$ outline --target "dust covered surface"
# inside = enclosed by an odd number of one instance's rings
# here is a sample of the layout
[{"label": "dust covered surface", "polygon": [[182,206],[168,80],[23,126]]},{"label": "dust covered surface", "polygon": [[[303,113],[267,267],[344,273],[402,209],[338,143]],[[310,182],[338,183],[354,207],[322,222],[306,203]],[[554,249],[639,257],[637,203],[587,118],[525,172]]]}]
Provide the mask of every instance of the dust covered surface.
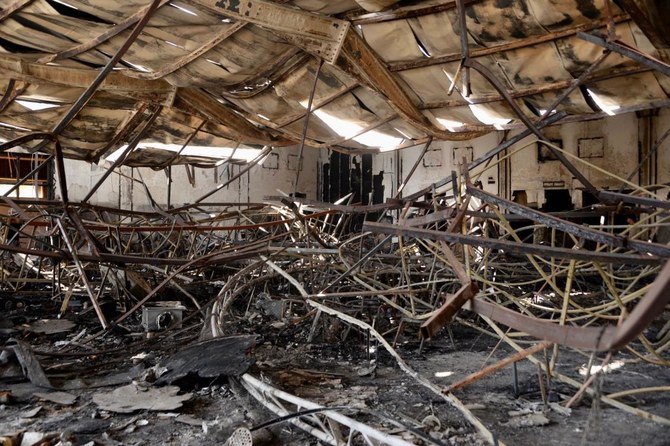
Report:
[{"label": "dust covered surface", "polygon": [[[53,384],[75,399],[57,393],[52,400],[44,396],[56,390],[39,388],[18,378],[2,380],[0,394],[9,395],[1,404],[0,435],[17,438],[44,435],[43,444],[178,445],[224,444],[235,429],[241,427],[252,428],[278,417],[261,407],[233,377],[203,378],[190,374],[174,382],[183,406],[170,410],[148,410],[142,407],[124,414],[106,410],[95,403],[95,393],[109,393],[129,385],[160,392],[163,387],[152,384],[162,372],[159,366],[171,353],[157,351],[133,360],[119,356],[108,365],[93,355],[87,360],[92,364],[99,360],[99,374],[89,373],[85,383],[75,372],[66,380],[53,373],[53,361],[40,356]],[[345,339],[335,319],[323,318],[323,329],[338,332],[329,342],[319,337],[308,343],[309,324],[298,325],[292,330],[240,320],[226,328],[244,334],[256,329],[259,342],[254,351],[256,363],[248,372],[289,393],[324,406],[341,408],[343,414],[415,444],[432,444],[398,428],[391,421],[419,430],[436,444],[465,445],[486,444],[462,415],[442,398],[427,390],[397,366],[395,359],[364,333],[352,330]],[[548,409],[543,404],[536,366],[526,360],[517,364],[517,396],[511,365],[454,393],[504,444],[589,444],[596,445],[629,444],[663,445],[667,428],[612,407],[586,396],[570,409],[563,408],[564,402],[575,394],[575,389],[552,379],[548,387]],[[412,327],[398,331],[396,351],[422,376],[441,386],[446,386],[512,353],[510,348],[471,328],[453,324],[451,337],[445,329],[432,340],[420,344]],[[597,384],[602,394],[640,387],[667,385],[668,371],[661,366],[639,361],[624,353],[615,355],[610,367]],[[317,440],[286,422],[280,422],[254,433],[254,444],[320,444]],[[623,397],[621,401],[660,416],[670,416],[667,393],[656,392]],[[588,356],[562,348],[555,371],[581,381],[585,378],[578,373],[589,361]],[[26,332],[36,351],[47,350],[57,338]],[[120,336],[107,338],[103,343],[125,345],[128,352],[144,342]],[[167,350],[184,350],[179,342],[165,340]],[[63,371],[67,362],[84,363],[81,359],[60,360]],[[103,388],[83,387],[112,382],[111,376],[117,381]]]}]

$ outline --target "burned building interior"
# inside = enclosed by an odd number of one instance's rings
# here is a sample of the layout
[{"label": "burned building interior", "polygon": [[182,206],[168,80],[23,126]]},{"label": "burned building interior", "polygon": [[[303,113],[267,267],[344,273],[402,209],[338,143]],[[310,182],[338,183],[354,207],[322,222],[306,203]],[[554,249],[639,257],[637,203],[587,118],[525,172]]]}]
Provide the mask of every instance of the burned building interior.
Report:
[{"label": "burned building interior", "polygon": [[657,0],[0,0],[0,444],[5,445],[532,445],[665,445],[670,419],[670,1]]}]

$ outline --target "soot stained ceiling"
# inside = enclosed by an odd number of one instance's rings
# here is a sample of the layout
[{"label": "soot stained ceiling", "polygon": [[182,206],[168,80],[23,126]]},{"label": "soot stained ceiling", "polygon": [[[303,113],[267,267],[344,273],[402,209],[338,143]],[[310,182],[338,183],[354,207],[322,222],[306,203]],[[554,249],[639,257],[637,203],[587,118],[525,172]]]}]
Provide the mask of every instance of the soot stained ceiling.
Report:
[{"label": "soot stained ceiling", "polygon": [[588,0],[330,1],[139,0],[13,0],[0,11],[0,141],[20,141],[2,147],[52,153],[57,139],[64,157],[92,161],[118,159],[126,165],[160,168],[181,162],[208,166],[228,157],[248,162],[266,146],[280,147],[300,143],[354,153],[381,151],[417,145],[429,139],[467,140],[491,131],[534,125],[555,113],[564,121],[587,119],[628,111],[667,106],[670,87],[667,35],[662,15],[667,12],[661,2]]}]

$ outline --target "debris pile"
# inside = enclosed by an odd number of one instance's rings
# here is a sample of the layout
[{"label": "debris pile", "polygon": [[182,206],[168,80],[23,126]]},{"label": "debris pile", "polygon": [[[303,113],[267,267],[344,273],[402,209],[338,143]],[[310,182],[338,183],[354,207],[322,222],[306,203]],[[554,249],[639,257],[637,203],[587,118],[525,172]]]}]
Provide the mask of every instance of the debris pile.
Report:
[{"label": "debris pile", "polygon": [[[467,396],[469,388],[526,358],[537,367],[538,401],[545,409],[513,415],[504,425],[510,428],[548,425],[547,410],[565,417],[584,395],[667,426],[668,418],[622,402],[625,397],[659,389],[625,388],[606,396],[600,379],[618,355],[659,367],[668,366],[664,355],[670,345],[670,324],[665,310],[670,270],[662,265],[670,254],[668,246],[653,242],[645,222],[667,207],[663,202],[628,207],[603,205],[563,214],[549,214],[491,195],[472,183],[466,170],[454,182],[452,195],[434,194],[372,206],[337,205],[301,199],[284,199],[262,206],[227,206],[222,210],[192,208],[153,213],[126,212],[73,204],[63,208],[44,201],[6,199],[17,213],[2,220],[3,327],[2,382],[31,381],[31,396],[41,403],[20,413],[15,429],[40,416],[45,404],[71,408],[78,401],[90,401],[98,415],[157,411],[162,420],[191,416],[174,413],[187,404],[190,410],[208,379],[250,396],[278,417],[273,424],[289,423],[328,444],[345,444],[349,439],[368,438],[386,444],[440,443],[440,438],[461,444],[498,441],[496,436],[455,393]],[[484,367],[478,365],[447,384],[419,371],[432,350],[464,329],[496,338],[515,351]],[[432,421],[409,420],[374,408],[381,386],[374,377],[392,372],[396,379],[410,380],[419,392],[455,411],[464,438],[446,432],[439,416]],[[562,370],[563,359],[586,351],[588,373],[581,379]],[[622,213],[638,213],[638,224],[622,227],[604,225]],[[347,387],[363,391],[357,379],[375,386],[359,404]],[[233,436],[233,428],[252,429],[257,420],[217,430],[219,436]],[[136,419],[122,429],[139,429],[146,420]],[[345,400],[327,397],[329,387],[346,396]],[[305,367],[310,360],[318,361],[319,373]],[[3,399],[11,401],[16,390],[6,390]],[[490,355],[501,352],[498,344],[489,346]],[[306,391],[316,379],[320,391]],[[191,423],[207,431],[208,422]]]}]

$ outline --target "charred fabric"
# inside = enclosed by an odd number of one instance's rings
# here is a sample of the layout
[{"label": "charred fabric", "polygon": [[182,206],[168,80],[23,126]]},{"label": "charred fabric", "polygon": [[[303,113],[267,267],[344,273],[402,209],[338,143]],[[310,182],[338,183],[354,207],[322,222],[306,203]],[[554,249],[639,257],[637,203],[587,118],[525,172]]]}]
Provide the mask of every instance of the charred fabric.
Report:
[{"label": "charred fabric", "polygon": [[[515,443],[511,430],[563,424],[556,417],[578,416],[582,442],[593,427],[585,418],[607,407],[667,430],[670,414],[648,409],[639,395],[666,395],[670,322],[669,201],[657,195],[668,186],[653,184],[654,175],[642,171],[670,133],[663,134],[628,178],[601,171],[616,188],[603,189],[586,174],[598,166],[568,152],[545,134],[555,125],[600,119],[616,113],[666,109],[670,80],[667,4],[657,1],[381,1],[132,1],[119,5],[87,0],[14,0],[0,8],[0,152],[41,156],[0,196],[0,405],[0,440],[9,445],[169,443],[164,439],[131,439],[131,434],[152,424],[180,423],[191,431],[173,444],[492,444]],[[166,171],[180,164],[208,168],[236,165],[238,172],[186,205],[159,204],[141,179],[132,179],[148,196],[151,209],[137,210],[95,202],[96,191],[124,166]],[[483,187],[489,172],[507,164],[514,154],[541,145],[594,204],[556,213]],[[421,146],[421,154],[391,195],[382,193],[383,175],[369,177],[355,192],[330,177],[333,187],[317,199],[299,194],[302,156],[308,150],[332,150],[331,160]],[[216,195],[288,145],[300,148],[292,192],[260,202],[212,202]],[[467,141],[497,130],[502,138],[481,157],[460,161],[439,180],[419,189],[415,172],[435,141]],[[476,398],[490,379],[509,375],[510,400],[519,396],[524,385],[537,389],[503,426],[482,414]],[[98,163],[105,171],[81,198],[70,198],[66,165],[68,159]],[[449,355],[481,342],[487,354],[451,379],[425,366],[431,360],[450,369]],[[661,383],[647,384],[608,372],[630,365],[653,368]],[[41,171],[56,180],[42,198],[23,198],[15,192],[37,181]],[[383,392],[407,388],[409,404],[394,412],[371,388]],[[219,398],[242,411],[195,417],[198,407]],[[584,375],[564,366],[564,361],[585,361]],[[354,123],[356,129],[338,133],[332,121]],[[224,157],[192,148],[229,147]],[[503,121],[482,122],[481,109]],[[533,372],[519,383],[521,363]],[[73,423],[84,414],[96,422]]]}]

